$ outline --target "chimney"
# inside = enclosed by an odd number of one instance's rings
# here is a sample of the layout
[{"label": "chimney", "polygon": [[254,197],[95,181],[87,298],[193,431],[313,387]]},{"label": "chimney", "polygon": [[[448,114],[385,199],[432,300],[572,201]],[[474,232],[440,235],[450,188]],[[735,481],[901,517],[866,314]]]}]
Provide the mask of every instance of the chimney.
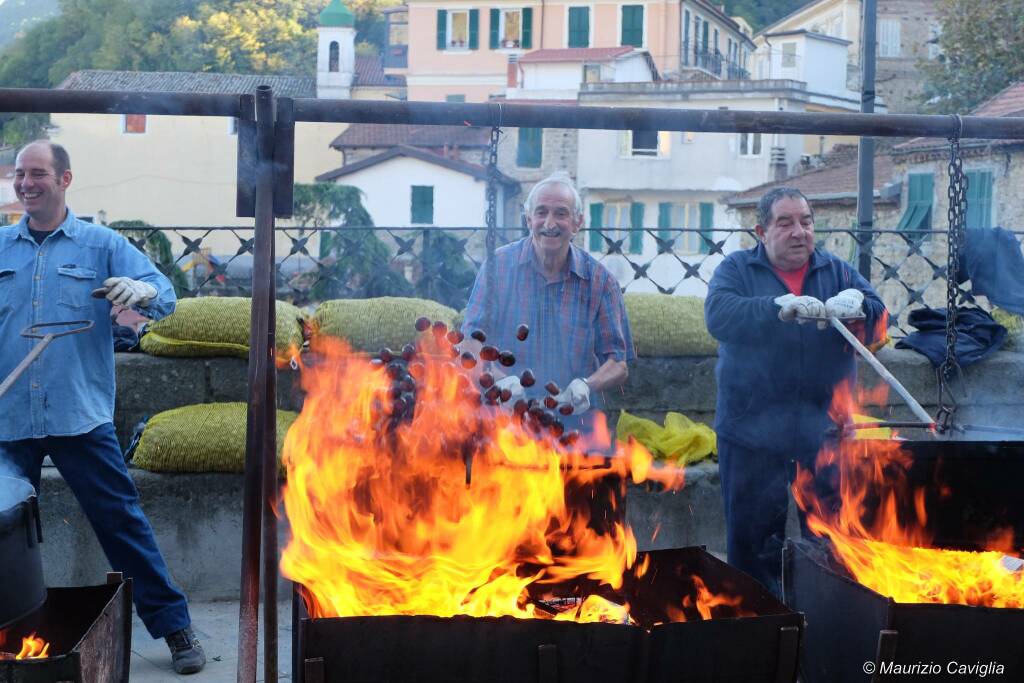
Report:
[{"label": "chimney", "polygon": [[518,55],[509,55],[507,67],[507,87],[512,88],[518,87]]},{"label": "chimney", "polygon": [[786,160],[785,148],[778,146],[771,147],[770,158],[770,164],[774,181],[782,181],[788,177],[788,170]]}]

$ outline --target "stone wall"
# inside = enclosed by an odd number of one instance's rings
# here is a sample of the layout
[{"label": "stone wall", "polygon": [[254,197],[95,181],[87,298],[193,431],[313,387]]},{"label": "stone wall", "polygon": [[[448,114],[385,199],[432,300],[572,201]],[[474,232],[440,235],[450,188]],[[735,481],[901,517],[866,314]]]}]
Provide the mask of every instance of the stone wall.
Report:
[{"label": "stone wall", "polygon": [[920,110],[920,99],[924,79],[919,65],[929,58],[929,42],[934,36],[934,31],[939,22],[935,0],[880,0],[876,9],[879,22],[890,20],[899,21],[901,51],[898,57],[879,57],[876,64],[876,93],[886,101],[889,113],[912,113]]},{"label": "stone wall", "polygon": [[[242,474],[161,474],[132,469],[143,507],[154,526],[161,547],[177,583],[194,599],[237,599],[240,582],[241,553]],[[118,391],[115,420],[122,443],[128,440],[132,426],[144,415],[195,402],[246,400],[247,361],[239,359],[168,359],[139,354],[117,354]],[[717,463],[707,460],[687,469],[684,489],[668,493],[646,485],[632,486],[627,496],[627,515],[641,549],[704,545],[712,552],[724,554],[725,534]],[[659,420],[672,409],[709,424],[713,420],[715,396],[714,357],[640,358],[631,368],[629,381],[623,390],[606,393],[609,416],[613,424],[621,409]],[[99,581],[108,567],[94,536],[71,493],[53,468],[45,468],[41,488],[44,564],[48,585],[85,585]],[[984,362],[964,370],[968,399],[958,415],[962,422],[1012,427],[1024,424],[1024,353],[998,352]],[[934,373],[928,361],[913,352],[885,348],[877,356],[934,415],[936,398]],[[279,401],[282,407],[298,408],[299,397],[295,372],[279,372]],[[910,419],[910,413],[892,392],[884,407],[869,412],[879,417]],[[874,386],[880,381],[871,369],[861,366],[860,377],[865,386]],[[288,532],[282,519],[280,531],[282,546]]]}]

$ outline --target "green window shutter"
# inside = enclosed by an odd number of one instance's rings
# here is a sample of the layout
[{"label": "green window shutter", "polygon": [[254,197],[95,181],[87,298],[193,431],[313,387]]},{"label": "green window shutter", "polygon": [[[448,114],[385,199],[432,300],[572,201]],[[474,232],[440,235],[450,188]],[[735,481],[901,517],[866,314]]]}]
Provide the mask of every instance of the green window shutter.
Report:
[{"label": "green window shutter", "polygon": [[443,9],[439,9],[437,12],[437,50],[445,50],[447,46],[447,38],[446,34],[447,22],[447,11]]},{"label": "green window shutter", "polygon": [[603,221],[604,203],[590,203],[590,226],[591,230],[589,234],[589,250],[593,252],[602,252],[604,241],[599,230],[603,225]]},{"label": "green window shutter", "polygon": [[571,7],[569,10],[569,23],[568,48],[585,48],[589,47],[589,7]]},{"label": "green window shutter", "polygon": [[478,36],[479,30],[479,10],[475,9],[471,9],[469,12],[469,49],[474,50],[479,48],[479,40]]},{"label": "green window shutter", "polygon": [[490,9],[489,16],[489,45],[490,49],[497,49],[499,45],[500,11],[497,9]]},{"label": "green window shutter", "polygon": [[[705,202],[701,202],[699,206],[699,227],[700,235],[704,238],[711,239],[713,235],[714,207],[713,203]],[[710,253],[710,245],[701,238],[699,253]]]},{"label": "green window shutter", "polygon": [[966,173],[968,182],[967,195],[967,204],[966,227],[970,229],[992,228],[991,211],[992,171],[970,171]]},{"label": "green window shutter", "polygon": [[532,44],[532,20],[533,8],[522,8],[521,25],[521,48],[530,49]]},{"label": "green window shutter", "polygon": [[431,224],[434,222],[433,215],[433,202],[434,186],[412,186],[411,217],[411,223],[416,224]]},{"label": "green window shutter", "polygon": [[930,173],[908,174],[908,197],[906,210],[897,228],[902,231],[919,231],[931,229],[931,214],[934,192],[934,176]]},{"label": "green window shutter", "polygon": [[541,165],[543,141],[543,128],[519,128],[517,148],[516,165],[523,168],[539,168]]},{"label": "green window shutter", "polygon": [[622,13],[621,20],[622,27],[621,32],[621,46],[631,46],[639,48],[643,46],[643,5],[623,5],[621,9]]},{"label": "green window shutter", "polygon": [[676,227],[671,225],[671,214],[672,204],[668,202],[662,202],[658,204],[658,235],[660,239],[668,240],[672,237],[669,228]]},{"label": "green window shutter", "polygon": [[631,228],[629,238],[629,252],[633,254],[638,254],[642,252],[644,234],[643,230],[644,204],[635,202],[630,204],[630,222]]}]

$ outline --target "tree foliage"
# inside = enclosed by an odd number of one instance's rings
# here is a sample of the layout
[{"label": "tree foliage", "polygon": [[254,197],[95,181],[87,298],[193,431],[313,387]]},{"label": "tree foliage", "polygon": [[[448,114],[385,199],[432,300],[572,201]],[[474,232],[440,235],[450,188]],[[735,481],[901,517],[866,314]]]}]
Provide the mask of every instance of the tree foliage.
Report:
[{"label": "tree foliage", "polygon": [[391,249],[372,231],[373,220],[361,202],[361,193],[358,188],[330,183],[296,184],[294,188],[293,220],[298,226],[314,228],[337,226],[336,231],[322,231],[320,235],[319,266],[312,272],[300,274],[291,284],[296,289],[310,289],[310,299],[321,300],[336,298],[361,298],[385,296],[406,296],[412,292],[412,287],[406,279],[391,269]]},{"label": "tree foliage", "polygon": [[730,16],[741,16],[749,22],[755,31],[759,30],[784,17],[807,3],[807,0],[725,0],[725,13]]},{"label": "tree foliage", "polygon": [[939,59],[920,65],[926,76],[924,97],[928,110],[938,113],[966,113],[1011,84],[1024,80],[1024,3],[1019,0],[939,0],[938,11],[942,31],[937,41],[941,51]]},{"label": "tree foliage", "polygon": [[[330,0],[59,0],[61,14],[35,23],[0,54],[0,87],[50,88],[59,85],[71,72],[86,69],[141,71],[168,71],[313,75],[316,62],[316,32],[318,16]],[[357,40],[383,41],[379,8],[396,0],[356,0],[349,3],[356,16]],[[4,141],[17,145],[40,134],[40,121],[7,115],[0,116]],[[19,124],[9,127],[3,124],[17,117]]]}]

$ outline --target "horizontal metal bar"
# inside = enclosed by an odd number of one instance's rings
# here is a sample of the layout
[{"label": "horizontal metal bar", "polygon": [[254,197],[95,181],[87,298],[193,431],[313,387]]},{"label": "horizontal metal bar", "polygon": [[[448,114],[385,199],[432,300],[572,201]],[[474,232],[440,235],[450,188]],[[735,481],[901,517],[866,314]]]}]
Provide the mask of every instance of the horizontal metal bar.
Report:
[{"label": "horizontal metal bar", "polygon": [[25,113],[87,113],[114,114],[118,113],[164,115],[242,117],[241,94],[219,94],[123,91],[87,91],[69,90],[0,88],[0,112]]},{"label": "horizontal metal bar", "polygon": [[[301,98],[294,100],[295,121],[364,123],[528,127],[594,129],[669,130],[700,132],[743,132],[850,135],[888,137],[950,137],[957,129],[956,117],[944,115],[916,115],[718,110],[691,110],[661,108],[610,107],[564,105],[484,103],[477,104],[421,102],[330,100]],[[1024,139],[1024,117],[981,117],[963,116],[961,138]]]}]

